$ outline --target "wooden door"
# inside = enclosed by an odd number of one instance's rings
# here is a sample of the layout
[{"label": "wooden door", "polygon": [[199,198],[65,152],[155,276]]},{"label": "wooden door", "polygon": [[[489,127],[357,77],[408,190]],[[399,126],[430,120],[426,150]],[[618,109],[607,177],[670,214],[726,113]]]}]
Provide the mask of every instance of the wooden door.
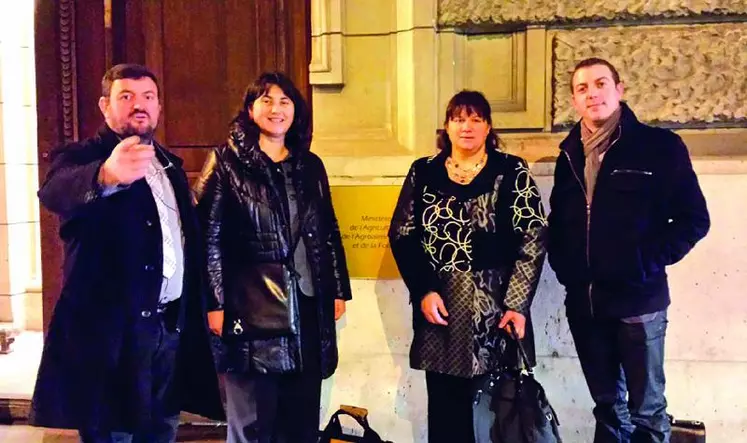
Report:
[{"label": "wooden door", "polygon": [[[311,44],[310,5],[309,0],[36,0],[35,37],[40,182],[44,180],[49,168],[49,154],[57,145],[92,136],[103,122],[97,104],[100,93],[100,81],[106,69],[117,63],[132,62],[145,64],[155,72],[161,83],[163,112],[156,138],[185,160],[185,169],[192,179],[198,174],[208,150],[224,141],[229,123],[237,111],[247,84],[265,70],[279,70],[287,72],[310,103],[311,95],[308,71]],[[58,235],[59,224],[55,217],[43,208],[40,213],[43,285],[43,316],[45,333],[61,287],[63,250]]]}]

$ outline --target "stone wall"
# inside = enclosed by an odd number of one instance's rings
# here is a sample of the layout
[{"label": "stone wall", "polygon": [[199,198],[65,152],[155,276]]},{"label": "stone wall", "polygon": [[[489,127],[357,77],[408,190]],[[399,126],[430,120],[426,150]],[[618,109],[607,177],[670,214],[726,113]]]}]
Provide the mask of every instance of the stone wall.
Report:
[{"label": "stone wall", "polygon": [[[322,73],[314,89],[315,151],[323,158],[333,185],[399,185],[414,158],[432,153],[447,101],[458,89],[467,88],[484,91],[493,108],[493,121],[508,150],[529,160],[545,200],[551,191],[554,160],[568,124],[577,118],[570,107],[569,69],[584,56],[601,55],[618,65],[627,87],[625,98],[644,120],[674,127],[689,147],[714,221],[710,234],[683,261],[669,270],[672,299],[666,356],[668,410],[677,417],[705,420],[711,443],[747,441],[743,386],[747,379],[747,354],[741,345],[747,337],[743,291],[747,261],[743,215],[747,207],[747,129],[745,123],[745,87],[747,3],[743,0],[594,1],[588,0],[531,1],[497,0],[314,0],[324,2],[316,11],[339,11],[340,27],[331,19],[328,31],[315,30],[315,36],[340,36],[339,40],[319,38],[313,65]],[[426,441],[427,402],[423,372],[409,369],[408,352],[411,339],[411,310],[406,289],[401,280],[353,279],[353,300],[339,325],[340,369],[324,383],[322,419],[326,420],[341,403],[369,408],[371,425],[387,439],[401,443]],[[593,440],[592,404],[567,326],[563,304],[564,291],[546,266],[533,307],[538,359],[537,373],[559,415],[564,442],[581,443]]]},{"label": "stone wall", "polygon": [[553,126],[572,124],[577,120],[569,98],[569,82],[575,64],[584,58],[595,56],[607,59],[618,69],[625,86],[624,97],[640,119],[651,123],[681,126],[711,124],[747,125],[747,23],[731,23],[681,26],[646,26],[569,30],[558,31],[552,40],[553,54]]},{"label": "stone wall", "polygon": [[465,0],[438,0],[438,25],[443,26],[457,26],[461,27],[480,26],[497,26],[509,24],[550,24],[621,20],[645,20],[666,18],[707,17],[721,18],[747,15],[747,3],[742,0],[565,0],[487,0],[483,1]]},{"label": "stone wall", "polygon": [[[569,81],[574,65],[585,58],[595,56],[607,59],[617,67],[625,86],[624,98],[643,122],[675,129],[724,129],[727,139],[700,143],[711,136],[720,137],[717,133],[680,133],[685,137],[698,138],[693,154],[699,156],[721,155],[725,152],[743,152],[747,140],[747,3],[743,0],[684,0],[636,1],[560,0],[504,1],[437,0],[439,55],[439,108],[461,87],[484,91],[493,107],[493,125],[507,136],[509,150],[516,149],[514,133],[541,130],[548,140],[566,130],[578,120],[570,99]],[[537,151],[528,153],[531,158],[546,158],[549,153],[540,137]],[[512,99],[511,108],[501,106],[507,96]]]},{"label": "stone wall", "polygon": [[36,118],[36,101],[33,34],[34,2],[0,2],[0,323],[11,323],[14,327],[40,330],[42,325],[41,283],[39,228],[39,208],[36,193],[38,186],[38,172]]}]

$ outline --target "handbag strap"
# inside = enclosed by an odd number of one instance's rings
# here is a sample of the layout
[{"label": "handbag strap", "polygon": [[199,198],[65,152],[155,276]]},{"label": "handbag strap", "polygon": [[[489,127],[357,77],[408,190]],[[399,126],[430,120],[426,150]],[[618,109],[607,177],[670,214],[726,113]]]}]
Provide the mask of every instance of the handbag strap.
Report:
[{"label": "handbag strap", "polygon": [[514,340],[516,344],[522,361],[525,367],[528,372],[533,372],[531,366],[528,356],[524,347],[521,340],[515,330],[515,328],[512,321],[511,326],[509,329],[509,334]]},{"label": "handbag strap", "polygon": [[353,418],[364,430],[363,436],[361,437],[363,442],[378,443],[383,443],[383,441],[379,435],[371,428],[366,416],[354,414],[347,410],[343,409],[340,409],[333,414],[323,432],[323,438],[342,437],[342,429],[339,418],[342,414]]},{"label": "handbag strap", "polygon": [[296,249],[302,238],[302,235],[300,231],[300,214],[296,213],[295,219],[290,222],[289,231],[290,231],[291,239],[290,247],[286,256],[283,261],[283,263],[296,278],[300,278],[300,273],[296,269],[294,259]]}]

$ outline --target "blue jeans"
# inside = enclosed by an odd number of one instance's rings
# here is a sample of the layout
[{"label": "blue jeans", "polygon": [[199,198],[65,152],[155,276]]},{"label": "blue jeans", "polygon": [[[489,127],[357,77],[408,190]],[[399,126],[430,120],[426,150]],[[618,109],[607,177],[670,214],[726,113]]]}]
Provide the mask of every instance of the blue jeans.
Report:
[{"label": "blue jeans", "polygon": [[176,441],[179,418],[178,408],[173,406],[175,401],[174,380],[176,365],[176,358],[180,337],[167,322],[166,318],[161,318],[155,335],[150,363],[150,370],[152,375],[153,401],[155,408],[155,416],[153,424],[145,429],[134,433],[114,431],[107,429],[79,429],[80,443],[172,443]]},{"label": "blue jeans", "polygon": [[626,323],[618,319],[602,319],[568,316],[569,324],[584,375],[595,405],[594,414],[596,421],[594,443],[669,443],[671,431],[666,411],[667,402],[664,395],[665,377],[663,368],[665,335],[667,324],[666,311],[662,311],[652,320],[636,323]]}]

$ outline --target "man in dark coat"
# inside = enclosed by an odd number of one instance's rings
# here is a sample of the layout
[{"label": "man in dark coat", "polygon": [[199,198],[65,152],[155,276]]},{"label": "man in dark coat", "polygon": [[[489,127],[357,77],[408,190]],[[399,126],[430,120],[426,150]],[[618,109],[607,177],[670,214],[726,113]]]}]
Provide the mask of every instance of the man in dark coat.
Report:
[{"label": "man in dark coat", "polygon": [[591,58],[579,63],[573,73],[571,86],[574,106],[582,118],[561,144],[550,202],[548,261],[566,290],[566,312],[579,358],[595,407],[596,428],[594,442],[669,442],[670,427],[666,412],[664,364],[664,344],[670,298],[665,267],[681,260],[708,231],[710,222],[705,200],[692,167],[687,149],[680,137],[668,130],[651,127],[639,122],[627,104],[621,102],[623,87],[616,69],[606,60]]},{"label": "man in dark coat", "polygon": [[33,397],[30,421],[35,426],[78,429],[83,443],[136,442],[161,443],[174,442],[181,409],[218,419],[224,417],[209,342],[205,312],[204,249],[181,160],[152,140],[161,109],[156,76],[143,66],[127,64],[114,66],[104,75],[99,106],[106,122],[95,137],[61,147],[53,155],[52,166],[38,194],[42,204],[61,218],[60,236],[65,245],[64,284],[50,324]]}]

